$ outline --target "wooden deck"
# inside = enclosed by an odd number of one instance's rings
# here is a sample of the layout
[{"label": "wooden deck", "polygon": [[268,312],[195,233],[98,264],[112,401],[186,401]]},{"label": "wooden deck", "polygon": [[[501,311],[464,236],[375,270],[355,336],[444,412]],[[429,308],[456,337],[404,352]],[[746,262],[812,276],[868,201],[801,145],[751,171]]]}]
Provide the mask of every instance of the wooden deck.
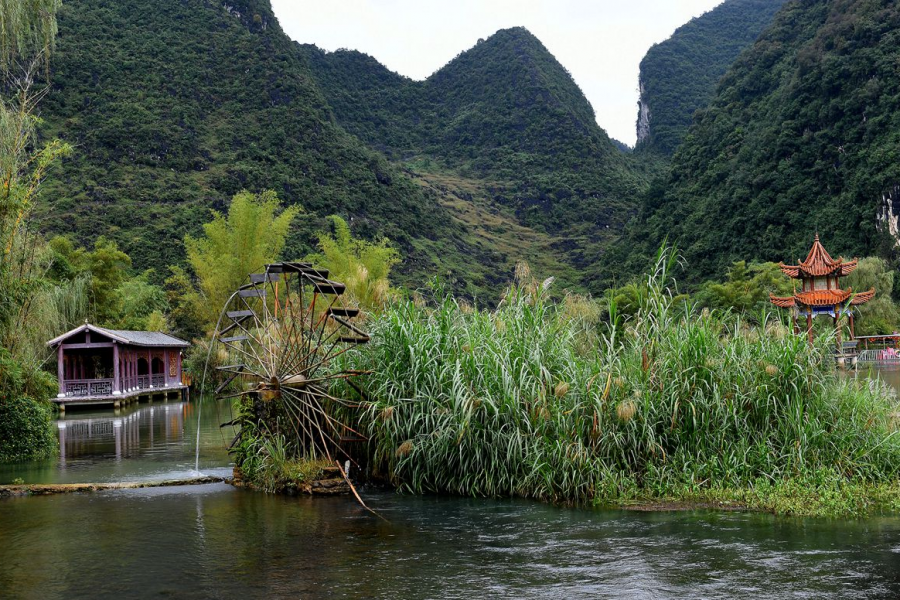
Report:
[{"label": "wooden deck", "polygon": [[189,388],[185,385],[171,385],[167,387],[149,388],[139,389],[114,395],[98,395],[68,396],[52,398],[51,401],[58,405],[60,410],[64,412],[67,406],[97,406],[107,405],[119,408],[144,399],[149,399],[153,397],[175,395],[182,396]]}]

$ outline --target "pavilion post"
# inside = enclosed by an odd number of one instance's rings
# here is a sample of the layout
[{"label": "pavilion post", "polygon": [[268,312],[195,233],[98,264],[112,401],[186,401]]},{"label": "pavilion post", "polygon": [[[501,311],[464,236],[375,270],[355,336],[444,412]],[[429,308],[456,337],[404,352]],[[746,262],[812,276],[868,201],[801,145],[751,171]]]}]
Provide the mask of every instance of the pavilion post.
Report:
[{"label": "pavilion post", "polygon": [[65,381],[64,358],[63,344],[61,342],[58,347],[58,374],[59,388],[58,397],[65,397]]},{"label": "pavilion post", "polygon": [[835,310],[834,323],[836,335],[836,343],[838,354],[842,353],[842,339],[840,323],[840,310],[839,306],[835,306]]},{"label": "pavilion post", "polygon": [[152,374],[153,376],[152,367],[152,353],[149,349],[147,352],[148,370],[148,384],[149,388],[153,388],[153,381]]},{"label": "pavilion post", "polygon": [[855,339],[854,316],[852,309],[851,309],[848,314],[850,334],[850,339],[853,340]]},{"label": "pavilion post", "polygon": [[114,342],[113,345],[113,364],[114,378],[113,395],[121,395],[120,378],[120,368],[119,345]]},{"label": "pavilion post", "polygon": [[169,387],[169,350],[165,348],[163,352],[164,360],[164,368],[163,372],[164,378],[164,387]]},{"label": "pavilion post", "polygon": [[812,346],[813,344],[813,330],[812,313],[810,308],[807,313],[807,330],[809,345]]}]

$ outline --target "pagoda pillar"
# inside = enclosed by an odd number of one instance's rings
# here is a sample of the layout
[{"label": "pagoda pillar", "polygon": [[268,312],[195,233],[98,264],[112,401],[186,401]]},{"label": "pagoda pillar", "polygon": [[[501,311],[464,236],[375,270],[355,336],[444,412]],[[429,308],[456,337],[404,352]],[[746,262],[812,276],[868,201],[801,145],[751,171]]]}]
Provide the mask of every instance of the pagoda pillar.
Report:
[{"label": "pagoda pillar", "polygon": [[814,345],[813,344],[813,327],[812,314],[812,310],[813,309],[809,308],[807,314],[807,327],[808,341],[810,346]]},{"label": "pagoda pillar", "polygon": [[851,309],[848,315],[850,334],[850,339],[853,340],[855,339],[854,316],[852,309]]},{"label": "pagoda pillar", "polygon": [[842,338],[840,324],[840,306],[835,306],[834,318],[834,322],[836,337],[836,343],[838,354],[842,354]]}]

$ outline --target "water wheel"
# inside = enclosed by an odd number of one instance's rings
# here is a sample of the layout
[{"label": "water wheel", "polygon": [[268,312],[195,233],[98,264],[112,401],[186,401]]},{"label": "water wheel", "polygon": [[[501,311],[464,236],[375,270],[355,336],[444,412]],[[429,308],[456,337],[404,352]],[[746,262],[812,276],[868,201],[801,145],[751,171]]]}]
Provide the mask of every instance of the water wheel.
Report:
[{"label": "water wheel", "polygon": [[306,263],[283,262],[267,265],[263,273],[249,275],[249,281],[232,294],[221,312],[210,354],[227,362],[214,367],[218,372],[215,394],[218,399],[240,399],[237,417],[227,424],[238,428],[230,447],[239,443],[243,432],[256,427],[257,434],[285,442],[288,455],[334,459],[337,452],[345,454],[344,443],[364,439],[340,419],[340,407],[356,407],[356,403],[331,395],[332,387],[340,380],[363,395],[354,379],[365,373],[343,368],[341,357],[355,346],[369,341],[369,336],[352,322],[360,311],[343,303],[344,284],[328,279],[328,272]]}]

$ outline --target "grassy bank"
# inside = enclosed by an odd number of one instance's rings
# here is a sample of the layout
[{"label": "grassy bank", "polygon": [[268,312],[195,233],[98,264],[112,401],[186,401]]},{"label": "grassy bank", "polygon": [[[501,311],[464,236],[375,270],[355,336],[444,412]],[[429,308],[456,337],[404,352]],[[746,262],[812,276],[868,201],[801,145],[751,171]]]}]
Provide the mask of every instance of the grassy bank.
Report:
[{"label": "grassy bank", "polygon": [[775,317],[765,316],[752,325],[729,313],[695,312],[689,304],[672,301],[667,261],[661,256],[634,317],[622,323],[614,304],[601,311],[593,301],[570,296],[558,304],[547,300],[546,285],[521,279],[495,311],[483,311],[440,295],[430,308],[412,301],[397,303],[369,322],[373,342],[351,357],[354,368],[373,370],[365,385],[372,402],[358,419],[369,438],[370,467],[405,491],[490,496],[519,496],[559,502],[615,504],[668,499],[707,502],[735,502],[753,508],[798,514],[860,514],[880,507],[896,508],[900,441],[891,415],[897,411],[897,396],[879,384],[839,377],[828,354],[828,339],[812,349]]}]

